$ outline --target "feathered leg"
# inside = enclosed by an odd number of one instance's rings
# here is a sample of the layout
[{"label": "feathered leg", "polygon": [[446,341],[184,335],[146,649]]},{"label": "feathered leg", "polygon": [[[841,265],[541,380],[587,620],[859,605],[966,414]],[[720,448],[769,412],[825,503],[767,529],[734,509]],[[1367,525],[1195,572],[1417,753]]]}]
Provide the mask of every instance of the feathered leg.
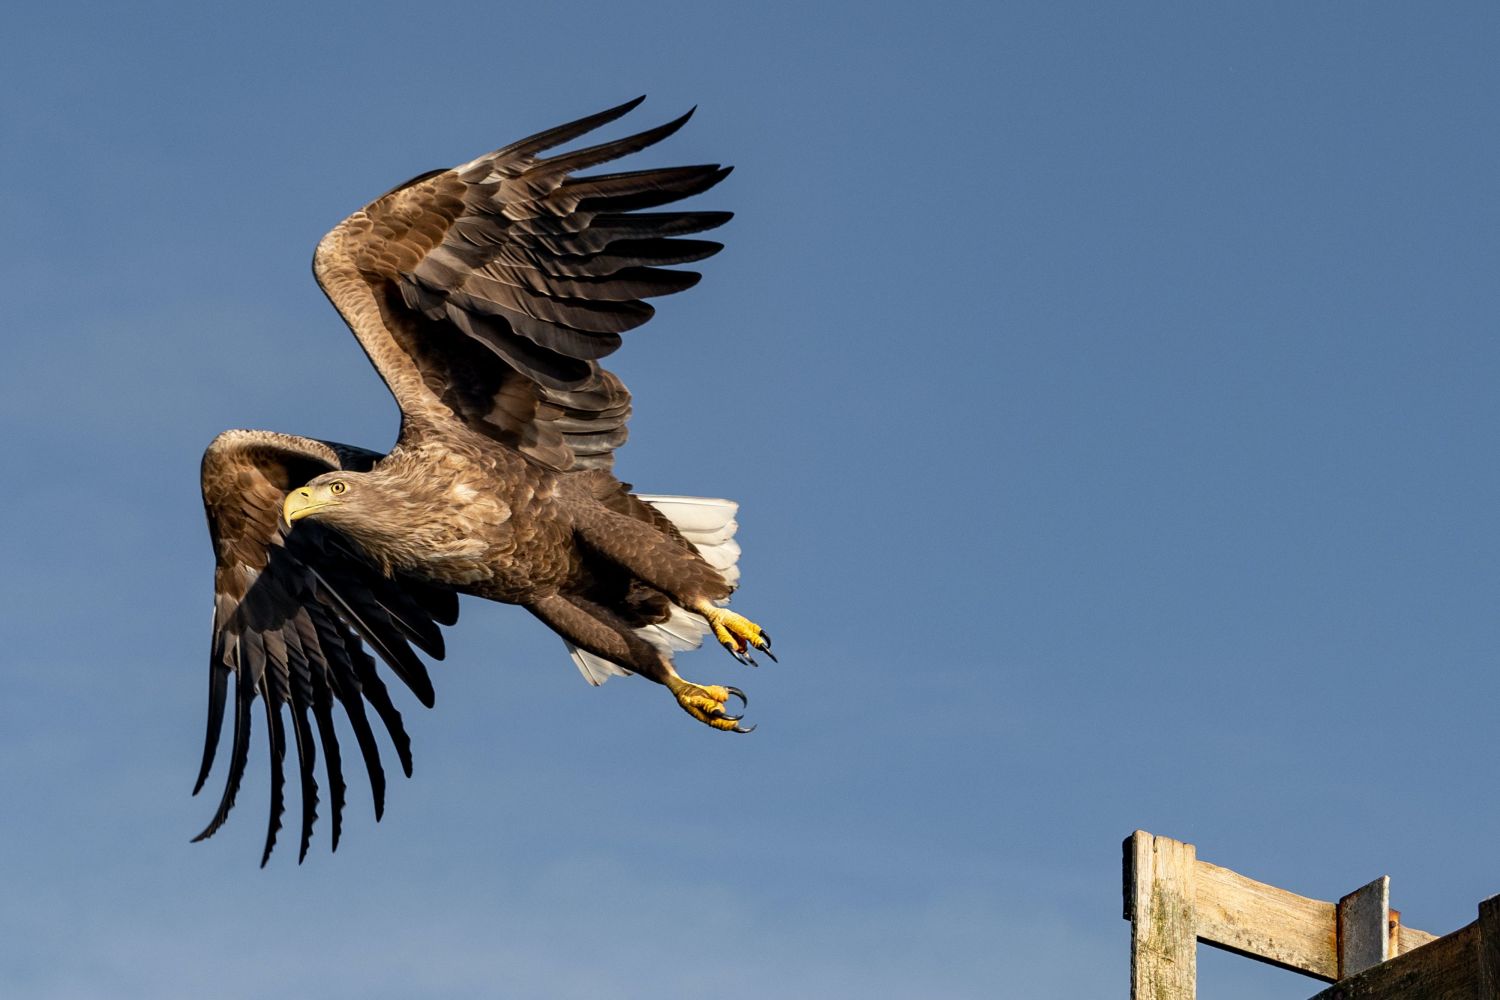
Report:
[{"label": "feathered leg", "polygon": [[629,571],[645,583],[667,595],[673,602],[685,608],[691,608],[701,600],[717,601],[727,598],[732,590],[721,574],[706,562],[689,543],[665,533],[655,526],[599,506],[585,512],[575,524],[575,531],[584,544]]},{"label": "feathered leg", "polygon": [[618,664],[667,687],[682,708],[699,721],[719,730],[739,732],[752,731],[738,725],[742,716],[726,714],[724,708],[731,695],[745,701],[745,695],[736,688],[716,685],[703,686],[681,679],[665,653],[643,639],[627,624],[608,609],[575,595],[554,595],[526,605],[531,612],[564,638],[580,648]]},{"label": "feathered leg", "polygon": [[733,590],[720,573],[707,563],[690,544],[666,534],[654,526],[600,507],[579,522],[575,529],[582,542],[632,573],[645,583],[667,595],[673,603],[704,616],[718,641],[740,661],[754,665],[748,651],[752,647],[771,656],[769,635],[750,619],[715,605],[725,600]]}]

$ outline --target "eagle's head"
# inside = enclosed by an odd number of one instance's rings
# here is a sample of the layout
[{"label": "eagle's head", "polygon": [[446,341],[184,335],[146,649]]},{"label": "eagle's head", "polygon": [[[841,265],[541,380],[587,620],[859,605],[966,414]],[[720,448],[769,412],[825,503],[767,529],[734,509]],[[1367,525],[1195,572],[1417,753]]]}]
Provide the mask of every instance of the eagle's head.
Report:
[{"label": "eagle's head", "polygon": [[283,501],[282,514],[288,528],[307,517],[335,530],[360,548],[364,556],[378,564],[389,574],[395,568],[409,568],[421,562],[429,541],[422,531],[421,509],[390,475],[375,471],[366,473],[338,470],[320,475],[288,493]]},{"label": "eagle's head", "polygon": [[335,527],[347,528],[358,523],[367,522],[385,506],[380,495],[383,491],[369,474],[341,470],[320,475],[303,486],[290,491],[284,499],[282,512],[285,522],[290,525],[305,517],[315,517]]}]

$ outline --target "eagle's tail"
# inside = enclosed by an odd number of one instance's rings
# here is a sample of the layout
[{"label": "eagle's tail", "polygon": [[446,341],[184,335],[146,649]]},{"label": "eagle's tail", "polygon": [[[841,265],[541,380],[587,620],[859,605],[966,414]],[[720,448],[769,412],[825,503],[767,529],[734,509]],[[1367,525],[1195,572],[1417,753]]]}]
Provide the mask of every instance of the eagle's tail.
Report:
[{"label": "eagle's tail", "polygon": [[[684,537],[695,546],[701,556],[722,575],[732,588],[737,584],[740,574],[737,564],[741,549],[734,538],[738,525],[735,517],[738,507],[736,502],[724,499],[637,494],[638,499],[650,504],[667,517]],[[665,622],[636,629],[637,633],[671,657],[672,652],[697,648],[708,633],[709,627],[702,617],[673,604],[670,616]],[[568,648],[573,660],[584,677],[591,685],[599,686],[610,676],[625,676],[631,673],[626,668],[580,649],[569,643]]]},{"label": "eagle's tail", "polygon": [[637,498],[649,504],[665,515],[685,538],[695,546],[701,556],[722,575],[732,588],[736,586],[740,575],[737,563],[741,550],[734,538],[738,525],[735,518],[738,508],[738,502],[724,499],[636,494]]}]

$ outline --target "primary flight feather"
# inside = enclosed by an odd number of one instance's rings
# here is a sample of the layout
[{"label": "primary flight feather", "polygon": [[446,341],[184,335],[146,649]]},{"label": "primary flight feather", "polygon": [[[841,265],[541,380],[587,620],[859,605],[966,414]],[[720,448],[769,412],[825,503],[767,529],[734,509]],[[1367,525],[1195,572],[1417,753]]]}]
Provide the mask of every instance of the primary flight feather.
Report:
[{"label": "primary flight feather", "polygon": [[395,397],[402,414],[400,437],[389,453],[265,431],[229,430],[212,441],[202,460],[202,490],[217,562],[208,724],[196,795],[213,767],[226,715],[232,716],[227,779],[218,809],[197,840],[217,832],[232,807],[248,762],[253,717],[262,713],[271,757],[271,808],[262,865],[273,849],[285,801],[283,765],[290,739],[299,770],[302,820],[299,861],[308,849],[318,806],[317,747],[323,748],[333,848],[339,841],[345,789],[333,712],[340,707],[356,737],[380,819],[385,777],[367,704],[386,730],[406,775],[412,773],[409,739],[376,665],[376,656],[425,706],[433,705],[433,686],[418,652],[443,657],[442,627],[456,622],[459,593],[524,606],[560,635],[587,681],[635,672],[665,686],[687,713],[718,730],[747,732],[725,706],[737,688],[686,682],[673,667],[673,652],[697,646],[709,632],[742,662],[771,645],[765,630],[724,607],[738,580],[732,501],[636,494],[612,475],[613,452],[625,439],[631,402],[623,383],[597,363],[654,312],[645,299],[687,289],[700,275],[674,267],[716,254],[722,244],[689,237],[727,222],[727,212],[648,211],[710,189],[730,171],[716,164],[587,175],[575,173],[642,149],[674,133],[690,116],[617,140],[547,157],[541,155],[618,118],[640,103],[640,99],[538,134],[454,168],[421,175],[351,215],[321,240],[314,255],[314,275]]}]

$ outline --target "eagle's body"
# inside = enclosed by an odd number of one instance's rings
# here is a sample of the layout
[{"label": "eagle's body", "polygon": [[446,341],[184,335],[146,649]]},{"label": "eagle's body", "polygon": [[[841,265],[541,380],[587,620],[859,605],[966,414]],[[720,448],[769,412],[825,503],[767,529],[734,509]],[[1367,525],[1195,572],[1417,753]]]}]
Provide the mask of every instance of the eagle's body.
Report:
[{"label": "eagle's body", "polygon": [[247,761],[252,702],[263,701],[274,763],[268,857],[280,822],[286,733],[281,708],[289,705],[303,797],[302,854],[307,848],[316,811],[315,747],[323,745],[336,847],[345,792],[331,706],[341,705],[359,741],[380,816],[385,781],[364,704],[377,710],[409,775],[409,743],[367,646],[429,707],[434,695],[424,666],[411,647],[442,657],[441,626],[456,621],[458,593],[524,606],[564,638],[581,672],[596,685],[612,674],[638,673],[667,686],[684,710],[717,729],[744,731],[723,706],[737,689],[687,683],[673,669],[672,652],[697,645],[709,631],[741,660],[770,643],[759,627],[722,607],[737,583],[734,504],[714,499],[636,496],[611,473],[613,451],[625,439],[630,393],[596,361],[620,345],[619,335],[652,315],[643,299],[691,287],[698,275],[662,267],[710,257],[720,244],[676,237],[721,225],[727,213],[640,212],[710,188],[729,171],[714,165],[583,176],[572,173],[657,142],[687,118],[611,143],[543,159],[538,154],[622,115],[637,101],[521,141],[463,166],[418,177],[349,217],[318,244],[313,272],[401,406],[401,434],[390,454],[265,431],[229,431],[216,438],[203,457],[203,490],[217,561],[209,724],[198,788],[210,772],[233,678],[234,733],[229,778],[218,812],[201,837],[211,835],[227,817]]},{"label": "eagle's body", "polygon": [[581,492],[568,484],[580,474],[549,471],[498,445],[469,432],[446,430],[411,446],[399,445],[371,468],[364,488],[378,492],[380,505],[342,522],[327,514],[324,521],[340,529],[389,575],[399,573],[493,600],[519,604],[536,595],[567,588],[583,564],[572,541],[570,509]]},{"label": "eagle's body", "polygon": [[461,429],[448,428],[409,447],[400,445],[373,466],[360,485],[380,498],[378,503],[349,516],[342,509],[326,513],[323,519],[353,541],[388,575],[403,575],[479,597],[530,607],[557,594],[603,600],[618,613],[627,610],[615,603],[625,596],[607,593],[609,571],[627,571],[682,606],[690,607],[700,599],[719,600],[729,596],[730,586],[673,528],[664,516],[629,492],[629,487],[604,470],[558,472],[545,467],[483,437]]}]

